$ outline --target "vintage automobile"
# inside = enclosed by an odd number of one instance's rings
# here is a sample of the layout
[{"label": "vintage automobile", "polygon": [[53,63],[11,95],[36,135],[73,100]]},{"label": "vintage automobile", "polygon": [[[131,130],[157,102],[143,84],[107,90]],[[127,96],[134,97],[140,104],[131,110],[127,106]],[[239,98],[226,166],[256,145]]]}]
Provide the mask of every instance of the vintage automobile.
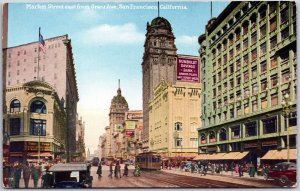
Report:
[{"label": "vintage automobile", "polygon": [[297,166],[295,163],[291,162],[282,162],[275,165],[270,169],[266,179],[273,179],[278,180],[281,185],[284,186],[289,186],[294,183],[296,182],[296,174]]},{"label": "vintage automobile", "polygon": [[54,180],[54,184],[51,186],[54,188],[91,188],[92,186],[92,182],[93,178],[90,174],[90,167],[88,164],[84,163],[60,163],[52,166],[49,170],[50,173],[52,173]]}]

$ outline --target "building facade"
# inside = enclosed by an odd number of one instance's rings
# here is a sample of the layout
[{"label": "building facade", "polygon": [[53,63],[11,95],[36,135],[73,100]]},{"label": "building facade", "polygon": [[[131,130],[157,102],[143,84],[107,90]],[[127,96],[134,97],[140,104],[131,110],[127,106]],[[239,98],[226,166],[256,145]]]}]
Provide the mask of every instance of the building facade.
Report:
[{"label": "building facade", "polygon": [[[67,150],[71,153],[76,151],[76,126],[77,104],[79,100],[73,54],[72,51],[71,41],[68,37],[68,35],[45,39],[46,51],[39,51],[39,42],[34,42],[13,47],[3,49],[3,79],[5,84],[4,88],[8,88],[24,84],[31,81],[38,80],[49,83],[56,91],[60,99],[64,100],[66,109],[68,114],[67,118],[68,122],[68,139]],[[4,109],[6,113],[7,108]],[[5,93],[4,98],[5,100]]]},{"label": "building facade", "polygon": [[85,143],[84,139],[85,135],[85,123],[82,119],[82,117],[79,118],[77,114],[76,131],[76,161],[85,161],[85,155],[86,157],[85,150]]},{"label": "building facade", "polygon": [[145,47],[142,65],[143,85],[143,119],[144,127],[142,136],[143,144],[143,151],[148,151],[149,143],[149,101],[153,98],[154,90],[162,80],[166,80],[168,82],[172,84],[175,82],[176,61],[177,53],[177,49],[175,45],[175,38],[170,23],[164,17],[158,17],[153,19],[151,23],[147,23],[147,30],[145,42],[144,47]]},{"label": "building facade", "polygon": [[46,157],[54,159],[58,159],[65,158],[66,140],[66,135],[67,131],[66,126],[66,113],[58,96],[54,88],[47,83],[39,81],[31,81],[22,85],[6,88],[6,105],[7,111],[4,115],[4,130],[10,134],[10,153],[9,160],[10,162],[28,160],[32,160],[38,163],[38,158],[42,159]]},{"label": "building facade", "polygon": [[141,153],[142,153],[143,149],[142,150],[143,143],[142,139],[143,123],[143,111],[141,110],[131,110],[125,113],[125,119],[123,135],[122,150],[122,158],[125,159],[134,159],[135,156]]},{"label": "building facade", "polygon": [[106,126],[105,128],[105,132],[102,136],[103,138],[101,140],[101,152],[102,158],[107,158],[112,156],[112,148],[111,144],[112,138],[111,133],[110,126]]},{"label": "building facade", "polygon": [[123,129],[123,125],[125,121],[125,113],[129,110],[127,101],[126,100],[122,95],[120,85],[117,91],[117,95],[113,97],[110,108],[109,119],[110,126],[109,131],[110,129],[109,136],[106,138],[110,139],[109,156],[111,156],[115,158],[121,158],[122,148],[121,150],[122,144],[123,135],[122,133]]},{"label": "building facade", "polygon": [[[296,7],[295,2],[248,2],[231,2],[219,16],[210,20],[206,27],[205,34],[201,35],[198,40],[201,47],[199,51],[202,65],[202,91],[203,95],[202,106],[202,126],[198,129],[199,137],[199,153],[225,153],[237,151],[245,151],[245,160],[259,164],[260,158],[271,150],[283,150],[296,147],[297,126],[296,101],[297,96],[296,87],[297,74],[296,57]],[[288,107],[282,106],[282,101],[288,102]]]},{"label": "building facade", "polygon": [[149,133],[150,147],[150,151],[159,152],[163,157],[195,156],[197,155],[198,145],[198,136],[197,129],[201,124],[200,116],[201,114],[201,94],[200,83],[192,83],[182,82],[175,85],[169,84],[163,80],[155,90],[153,99],[150,102],[149,119],[150,129]]}]

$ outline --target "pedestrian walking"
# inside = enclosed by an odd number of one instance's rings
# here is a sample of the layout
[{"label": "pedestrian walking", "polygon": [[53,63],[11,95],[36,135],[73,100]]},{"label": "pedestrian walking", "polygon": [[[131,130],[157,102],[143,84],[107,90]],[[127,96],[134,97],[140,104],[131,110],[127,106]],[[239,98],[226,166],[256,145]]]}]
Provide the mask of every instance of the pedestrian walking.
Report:
[{"label": "pedestrian walking", "polygon": [[98,178],[102,177],[102,167],[101,162],[99,162],[97,170]]},{"label": "pedestrian walking", "polygon": [[9,182],[10,168],[8,164],[7,163],[3,163],[3,181],[4,187],[8,188],[7,187],[9,186]]},{"label": "pedestrian walking", "polygon": [[254,177],[255,173],[255,168],[252,162],[252,160],[249,166],[250,170],[249,168],[249,173],[250,177]]},{"label": "pedestrian walking", "polygon": [[33,179],[34,187],[35,188],[37,188],[38,182],[40,175],[38,167],[35,167],[32,163],[31,170],[31,178]]},{"label": "pedestrian walking", "polygon": [[170,161],[169,160],[168,165],[170,171],[172,167],[172,165]]},{"label": "pedestrian walking", "polygon": [[119,162],[118,162],[115,167],[115,177],[117,177],[121,178],[121,166]]},{"label": "pedestrian walking", "polygon": [[14,174],[15,184],[15,188],[19,188],[20,181],[21,177],[21,174],[22,170],[19,164],[17,163],[14,168],[15,168]]},{"label": "pedestrian walking", "polygon": [[237,163],[235,166],[235,171],[237,175],[239,172],[239,165]]},{"label": "pedestrian walking", "polygon": [[134,172],[134,176],[137,176],[135,177],[140,176],[141,172],[139,166],[136,164]]},{"label": "pedestrian walking", "polygon": [[240,164],[238,170],[240,178],[242,175],[243,177],[243,166],[244,165]]},{"label": "pedestrian walking", "polygon": [[54,183],[54,179],[53,175],[49,173],[48,169],[46,169],[45,173],[42,177],[41,179],[42,183],[42,188],[50,188],[52,187]]},{"label": "pedestrian walking", "polygon": [[28,188],[29,180],[30,179],[31,171],[30,167],[26,164],[26,165],[23,166],[23,176],[25,187],[26,188]]},{"label": "pedestrian walking", "polygon": [[213,174],[214,172],[215,174],[215,163],[213,163],[212,166],[211,170]]},{"label": "pedestrian walking", "polygon": [[129,172],[128,168],[128,164],[125,164],[124,169],[123,177],[124,176],[128,176],[128,170]]},{"label": "pedestrian walking", "polygon": [[113,162],[111,162],[109,168],[110,173],[109,176],[110,177],[112,178],[113,172]]},{"label": "pedestrian walking", "polygon": [[15,177],[14,179],[15,170],[13,166],[14,165],[9,165],[9,186],[10,188],[14,188],[15,186]]},{"label": "pedestrian walking", "polygon": [[233,161],[230,166],[231,175],[233,176],[233,173],[235,169],[235,165]]}]

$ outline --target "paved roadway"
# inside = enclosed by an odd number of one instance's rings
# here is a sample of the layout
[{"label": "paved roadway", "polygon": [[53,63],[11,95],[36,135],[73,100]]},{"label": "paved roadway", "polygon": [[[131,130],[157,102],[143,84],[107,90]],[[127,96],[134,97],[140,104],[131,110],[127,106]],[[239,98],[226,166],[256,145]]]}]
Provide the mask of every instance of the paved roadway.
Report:
[{"label": "paved roadway", "polygon": [[[145,172],[143,171],[140,177],[133,177],[133,168],[131,165],[129,172],[129,176],[120,178],[112,177],[108,177],[109,173],[109,169],[108,166],[103,166],[103,173],[100,179],[96,173],[97,167],[92,167],[93,183],[93,188],[107,188],[111,187],[126,188],[142,188],[146,187],[151,188],[173,187],[188,188],[270,188],[279,187],[274,182],[257,179],[251,179],[235,177],[226,176],[214,175],[209,174],[205,176],[200,176],[200,174],[179,171],[173,170],[168,170]],[[123,172],[123,165],[122,167],[122,174]]]}]

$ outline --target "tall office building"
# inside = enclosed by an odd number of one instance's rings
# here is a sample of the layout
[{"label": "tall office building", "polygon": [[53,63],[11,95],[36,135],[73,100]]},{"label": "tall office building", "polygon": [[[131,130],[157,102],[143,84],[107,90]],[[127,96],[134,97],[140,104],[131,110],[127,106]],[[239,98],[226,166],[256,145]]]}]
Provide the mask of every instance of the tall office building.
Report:
[{"label": "tall office building", "polygon": [[[66,102],[64,106],[66,108],[68,115],[68,139],[69,141],[67,145],[70,152],[76,152],[76,127],[77,105],[79,98],[77,86],[75,69],[71,41],[68,37],[68,35],[64,35],[51,38],[45,40],[46,48],[45,52],[39,50],[39,42],[33,42],[3,49],[4,58],[3,67],[3,78],[6,88],[18,86],[30,81],[43,81],[49,83],[54,88],[58,95],[59,99],[63,100]],[[4,108],[4,109],[6,113],[6,108]],[[38,59],[38,54],[39,56],[39,62]]]},{"label": "tall office building", "polygon": [[219,16],[208,21],[204,34],[199,37],[200,50],[200,56],[202,64],[202,88],[203,94],[202,111],[202,126],[199,130],[199,154],[205,158],[205,154],[217,153],[214,159],[242,159],[259,164],[261,160],[274,159],[295,159],[297,128],[296,100],[297,96],[296,87],[297,74],[296,53],[296,6],[295,2],[282,1],[278,2],[256,1],[231,2]]},{"label": "tall office building", "polygon": [[175,38],[169,21],[162,17],[158,17],[153,19],[151,23],[147,23],[147,29],[146,38],[144,46],[145,47],[142,65],[143,79],[143,117],[144,127],[142,136],[143,142],[143,151],[148,151],[149,143],[149,101],[153,98],[154,90],[163,79],[172,84],[176,81],[176,65],[177,49],[174,42]]}]

